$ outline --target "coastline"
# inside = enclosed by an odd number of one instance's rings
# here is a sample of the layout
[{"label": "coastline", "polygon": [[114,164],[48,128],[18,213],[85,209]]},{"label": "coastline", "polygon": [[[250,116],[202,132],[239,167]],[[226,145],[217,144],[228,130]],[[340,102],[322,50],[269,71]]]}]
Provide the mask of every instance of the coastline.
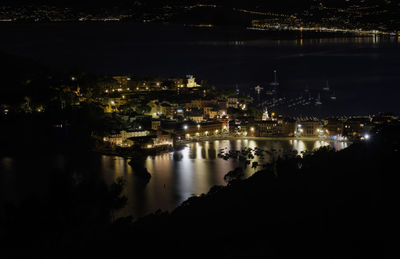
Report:
[{"label": "coastline", "polygon": [[347,140],[337,140],[324,138],[312,137],[249,137],[227,136],[210,136],[205,138],[205,137],[188,140],[181,140],[177,141],[175,145],[171,147],[165,148],[153,149],[149,150],[141,149],[142,150],[127,148],[107,149],[95,148],[92,150],[93,152],[108,156],[117,156],[125,158],[130,158],[139,157],[146,158],[149,156],[160,155],[158,154],[168,153],[180,150],[188,144],[192,143],[212,141],[235,140],[246,140],[269,141],[323,141],[328,143],[339,142],[344,142],[350,144],[354,142]]},{"label": "coastline", "polygon": [[350,144],[354,143],[352,141],[348,140],[337,140],[324,138],[312,137],[252,137],[224,136],[209,136],[211,137],[203,138],[198,138],[191,140],[181,140],[177,143],[183,144],[187,144],[192,143],[209,141],[222,140],[251,140],[282,141],[292,140],[307,141],[322,141],[330,143],[335,142],[345,142]]}]

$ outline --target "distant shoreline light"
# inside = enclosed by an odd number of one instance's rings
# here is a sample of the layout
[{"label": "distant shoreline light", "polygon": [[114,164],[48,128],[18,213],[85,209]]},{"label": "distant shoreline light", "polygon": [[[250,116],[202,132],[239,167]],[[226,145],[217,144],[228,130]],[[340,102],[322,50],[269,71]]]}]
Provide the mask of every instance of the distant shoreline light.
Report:
[{"label": "distant shoreline light", "polygon": [[322,27],[298,27],[290,26],[270,25],[262,25],[258,26],[253,26],[247,27],[245,28],[249,30],[268,31],[276,30],[293,31],[307,31],[318,32],[341,33],[360,34],[365,35],[381,35],[398,36],[397,33],[393,32],[387,32],[376,30],[350,29]]}]

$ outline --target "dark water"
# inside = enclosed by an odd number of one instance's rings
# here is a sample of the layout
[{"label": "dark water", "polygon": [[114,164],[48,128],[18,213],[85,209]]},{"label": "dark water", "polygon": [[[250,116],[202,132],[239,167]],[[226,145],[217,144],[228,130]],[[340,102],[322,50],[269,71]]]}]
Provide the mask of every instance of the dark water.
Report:
[{"label": "dark water", "polygon": [[[261,148],[265,150],[275,149],[277,152],[294,149],[298,151],[311,150],[328,144],[339,150],[348,146],[346,142],[335,142],[329,143],[320,141],[282,140],[262,140],[242,139],[240,140],[226,140],[192,143],[178,153],[182,154],[182,160],[176,160],[173,153],[167,153],[147,158],[144,164],[153,177],[147,184],[141,179],[136,176],[131,166],[127,164],[129,160],[119,157],[99,155],[95,154],[85,157],[50,156],[17,158],[5,157],[0,158],[0,200],[12,201],[17,202],[33,195],[44,194],[48,188],[50,175],[65,171],[89,174],[93,177],[102,179],[111,184],[117,177],[124,177],[127,183],[125,193],[128,198],[128,204],[122,213],[126,215],[130,214],[137,217],[153,212],[158,209],[171,210],[193,195],[198,195],[208,192],[213,185],[225,185],[223,178],[227,172],[239,166],[244,166],[243,162],[231,159],[225,160],[217,157],[219,149],[238,150],[245,148]],[[245,170],[246,178],[258,170],[248,167]],[[266,155],[262,161],[257,157],[253,160],[266,163],[272,158]]]},{"label": "dark water", "polygon": [[337,96],[336,106],[330,108],[329,113],[335,115],[358,114],[364,115],[384,111],[400,112],[400,105],[396,97],[400,95],[400,40],[396,38],[363,37],[324,35],[320,34],[308,35],[308,39],[297,33],[285,33],[257,32],[223,28],[205,29],[166,25],[148,25],[101,23],[49,24],[7,24],[0,24],[0,51],[33,58],[48,65],[63,67],[76,67],[99,73],[144,75],[160,77],[182,77],[188,74],[194,74],[199,80],[203,79],[221,88],[234,88],[236,84],[243,90],[248,91],[258,84],[265,86],[272,80],[272,70],[277,69],[281,89],[287,92],[298,92],[306,88],[320,90],[328,79]]}]

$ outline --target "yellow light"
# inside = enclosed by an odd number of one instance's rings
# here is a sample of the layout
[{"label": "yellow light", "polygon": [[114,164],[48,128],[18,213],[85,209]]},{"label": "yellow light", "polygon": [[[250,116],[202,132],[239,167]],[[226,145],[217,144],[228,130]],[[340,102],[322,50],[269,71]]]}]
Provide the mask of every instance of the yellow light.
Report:
[{"label": "yellow light", "polygon": [[122,95],[122,98],[125,99],[125,95]]},{"label": "yellow light", "polygon": [[253,127],[252,126],[250,130],[253,131],[256,129]]},{"label": "yellow light", "polygon": [[199,123],[197,126],[197,128],[200,128],[201,127]]},{"label": "yellow light", "polygon": [[146,146],[148,147],[146,148],[152,148],[152,145],[150,144]]}]

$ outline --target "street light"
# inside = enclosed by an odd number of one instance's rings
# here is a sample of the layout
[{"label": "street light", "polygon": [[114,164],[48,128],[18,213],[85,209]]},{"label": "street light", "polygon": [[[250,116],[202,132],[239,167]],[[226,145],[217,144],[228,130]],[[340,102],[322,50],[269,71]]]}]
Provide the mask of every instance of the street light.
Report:
[{"label": "street light", "polygon": [[184,130],[187,130],[188,128],[187,124],[186,126],[185,124],[183,127]]}]

